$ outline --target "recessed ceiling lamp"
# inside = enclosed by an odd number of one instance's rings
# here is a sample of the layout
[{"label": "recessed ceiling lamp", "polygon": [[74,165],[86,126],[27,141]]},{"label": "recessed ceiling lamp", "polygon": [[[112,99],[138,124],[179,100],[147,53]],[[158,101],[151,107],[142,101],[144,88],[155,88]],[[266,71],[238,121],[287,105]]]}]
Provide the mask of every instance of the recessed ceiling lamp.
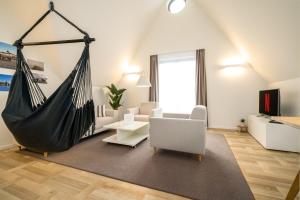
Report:
[{"label": "recessed ceiling lamp", "polygon": [[173,14],[179,13],[181,11],[185,8],[186,4],[186,0],[169,0],[168,5],[168,11],[172,13]]}]

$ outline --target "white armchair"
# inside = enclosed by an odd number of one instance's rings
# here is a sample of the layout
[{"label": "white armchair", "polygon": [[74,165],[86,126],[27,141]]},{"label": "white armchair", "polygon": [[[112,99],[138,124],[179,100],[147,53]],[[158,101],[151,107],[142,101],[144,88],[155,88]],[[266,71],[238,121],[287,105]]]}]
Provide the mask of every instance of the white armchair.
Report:
[{"label": "white armchair", "polygon": [[146,103],[141,103],[140,107],[129,108],[128,111],[130,113],[134,115],[134,120],[137,121],[149,121],[149,118],[152,117],[160,117],[162,116],[162,112],[160,108],[157,106],[159,105],[158,102],[144,102]]},{"label": "white armchair", "polygon": [[154,148],[155,152],[158,148],[183,152],[191,153],[199,155],[199,161],[205,153],[206,140],[207,122],[207,114],[206,107],[200,105],[195,107],[190,115],[184,114],[164,114],[162,118],[150,117],[150,145]]}]

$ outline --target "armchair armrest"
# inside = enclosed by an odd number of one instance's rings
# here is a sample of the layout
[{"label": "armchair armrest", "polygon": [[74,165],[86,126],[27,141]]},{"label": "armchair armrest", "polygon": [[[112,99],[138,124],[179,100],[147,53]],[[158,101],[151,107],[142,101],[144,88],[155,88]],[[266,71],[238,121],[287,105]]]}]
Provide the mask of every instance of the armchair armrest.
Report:
[{"label": "armchair armrest", "polygon": [[128,108],[127,111],[128,109],[128,113],[136,115],[139,114],[139,107],[134,107],[132,108]]},{"label": "armchair armrest", "polygon": [[163,117],[166,118],[172,118],[185,119],[189,119],[190,118],[190,114],[176,113],[163,113]]}]

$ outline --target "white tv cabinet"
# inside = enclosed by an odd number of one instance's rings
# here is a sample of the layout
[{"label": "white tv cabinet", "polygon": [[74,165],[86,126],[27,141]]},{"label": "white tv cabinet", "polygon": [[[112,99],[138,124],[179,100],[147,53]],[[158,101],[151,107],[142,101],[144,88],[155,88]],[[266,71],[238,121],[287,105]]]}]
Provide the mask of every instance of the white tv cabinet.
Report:
[{"label": "white tv cabinet", "polygon": [[296,152],[300,152],[300,129],[295,128],[284,124],[270,123],[270,118],[263,117],[259,117],[256,115],[250,115],[248,118],[248,131],[264,148],[269,149],[287,151]]}]

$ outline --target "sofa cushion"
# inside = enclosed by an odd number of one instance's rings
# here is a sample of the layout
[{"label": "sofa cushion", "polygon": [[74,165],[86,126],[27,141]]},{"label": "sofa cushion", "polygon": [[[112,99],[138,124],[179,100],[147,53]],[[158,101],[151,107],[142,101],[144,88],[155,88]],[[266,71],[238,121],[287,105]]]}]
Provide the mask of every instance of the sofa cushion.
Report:
[{"label": "sofa cushion", "polygon": [[102,105],[100,105],[99,108],[99,113],[98,117],[106,117],[106,108],[104,104]]},{"label": "sofa cushion", "polygon": [[201,105],[197,105],[196,108],[195,106],[190,116],[190,119],[202,120],[206,120],[207,119],[206,115],[207,117],[206,107]]},{"label": "sofa cushion", "polygon": [[114,118],[112,117],[97,117],[96,120],[95,128],[98,129],[102,128],[103,126],[114,122]]},{"label": "sofa cushion", "polygon": [[99,117],[99,106],[95,104],[94,103],[94,107],[95,117]]},{"label": "sofa cushion", "polygon": [[149,115],[134,115],[134,120],[137,121],[143,121],[148,122],[150,117]]}]

